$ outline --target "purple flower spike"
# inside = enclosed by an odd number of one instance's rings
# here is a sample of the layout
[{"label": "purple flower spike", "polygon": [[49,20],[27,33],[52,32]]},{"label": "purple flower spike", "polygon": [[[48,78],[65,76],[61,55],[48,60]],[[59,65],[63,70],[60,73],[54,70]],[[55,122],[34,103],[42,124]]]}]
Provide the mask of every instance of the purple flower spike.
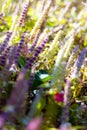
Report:
[{"label": "purple flower spike", "polygon": [[48,38],[45,38],[39,47],[37,47],[36,51],[35,49],[34,57],[37,57],[44,47],[46,42],[48,41]]},{"label": "purple flower spike", "polygon": [[28,60],[24,68],[27,69],[32,67],[32,65],[40,53],[44,47],[46,42],[47,42],[47,38],[45,38],[39,47],[38,46],[34,53],[33,57],[29,59],[29,62]]},{"label": "purple flower spike", "polygon": [[0,58],[0,65],[3,66],[4,66],[9,52],[11,47],[9,45],[2,54]]},{"label": "purple flower spike", "polygon": [[83,49],[78,59],[76,64],[78,71],[79,71],[83,62],[85,55],[87,52],[87,50],[85,49]]},{"label": "purple flower spike", "polygon": [[19,22],[19,26],[21,26],[23,24],[26,17],[29,6],[29,0],[25,5],[23,10],[21,14],[21,16]]},{"label": "purple flower spike", "polygon": [[31,88],[32,87],[34,80],[35,75],[32,73],[31,72],[29,79],[28,84]]},{"label": "purple flower spike", "polygon": [[79,45],[76,45],[74,49],[73,48],[73,53],[76,53],[78,51],[79,47]]},{"label": "purple flower spike", "polygon": [[23,45],[24,40],[24,36],[23,35],[18,45],[14,59],[14,64],[18,64],[18,59],[20,55]]},{"label": "purple flower spike", "polygon": [[31,53],[34,49],[36,46],[38,39],[38,38],[40,34],[40,30],[39,29],[33,41],[33,43],[31,47],[29,48],[29,52],[27,53]]},{"label": "purple flower spike", "polygon": [[0,49],[0,53],[2,53],[7,45],[11,37],[12,33],[13,32],[9,32],[6,38],[2,44],[1,43]]},{"label": "purple flower spike", "polygon": [[66,68],[67,69],[72,68],[70,67],[74,64],[74,60],[78,53],[79,47],[80,46],[76,45],[71,54],[68,61]]},{"label": "purple flower spike", "polygon": [[70,92],[71,82],[69,78],[68,79],[67,77],[66,82],[64,93],[64,104],[62,116],[61,120],[61,124],[62,124],[66,123],[69,119],[69,114],[70,100]]},{"label": "purple flower spike", "polygon": [[78,77],[78,74],[83,63],[85,56],[87,52],[87,50],[85,49],[83,49],[75,64],[74,67],[75,68],[71,75],[71,76],[73,79]]},{"label": "purple flower spike", "polygon": [[15,45],[14,47],[13,45],[11,49],[9,52],[8,57],[6,61],[6,64],[4,68],[5,72],[4,71],[5,75],[6,77],[6,73],[8,73],[8,71],[10,68],[13,62],[14,57],[16,49]]},{"label": "purple flower spike", "polygon": [[8,115],[8,112],[5,112],[1,114],[0,117],[0,130],[3,130],[3,126]]},{"label": "purple flower spike", "polygon": [[34,62],[36,58],[34,57],[33,57],[28,60],[30,61],[27,61],[26,66],[25,64],[24,69],[28,69],[32,67],[32,65]]}]

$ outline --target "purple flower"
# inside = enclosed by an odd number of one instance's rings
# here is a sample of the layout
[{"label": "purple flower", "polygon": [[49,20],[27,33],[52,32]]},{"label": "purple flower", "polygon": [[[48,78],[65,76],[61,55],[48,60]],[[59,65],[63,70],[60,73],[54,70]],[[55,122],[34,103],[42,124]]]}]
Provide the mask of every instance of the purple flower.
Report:
[{"label": "purple flower", "polygon": [[61,130],[72,130],[71,124],[68,122],[61,124],[60,128],[58,129]]},{"label": "purple flower", "polygon": [[24,40],[24,36],[23,35],[18,45],[14,59],[14,64],[18,64],[18,59],[20,55],[22,48]]},{"label": "purple flower", "polygon": [[87,52],[87,50],[85,49],[83,49],[80,55],[75,63],[74,68],[75,68],[73,72],[72,70],[71,76],[73,79],[78,77],[78,72],[79,72],[84,60],[85,56]]},{"label": "purple flower", "polygon": [[39,130],[42,120],[40,117],[39,117],[32,119],[28,124],[26,128],[26,130]]},{"label": "purple flower", "polygon": [[35,50],[34,56],[37,57],[44,47],[46,42],[47,42],[48,38],[46,37],[42,42],[40,46],[36,48],[38,49]]},{"label": "purple flower", "polygon": [[76,66],[78,70],[79,71],[84,60],[85,54],[86,56],[87,50],[85,49],[83,49],[77,61]]},{"label": "purple flower", "polygon": [[19,22],[19,26],[23,24],[26,16],[27,14],[27,13],[29,6],[29,0],[25,5],[23,10],[21,14],[21,16]]},{"label": "purple flower", "polygon": [[0,58],[0,65],[3,66],[4,66],[9,52],[11,47],[12,46],[8,46],[2,54]]},{"label": "purple flower", "polygon": [[9,112],[2,112],[0,116],[0,130],[3,130],[3,126],[9,114]]},{"label": "purple flower", "polygon": [[46,37],[38,48],[37,46],[37,48],[34,52],[33,56],[28,60],[30,61],[27,61],[26,65],[23,67],[26,69],[31,68],[34,62],[44,47],[46,42],[47,42],[47,38]]},{"label": "purple flower", "polygon": [[36,46],[40,32],[40,30],[38,30],[33,41],[33,43],[29,49],[29,52],[27,53],[31,53],[34,49]]},{"label": "purple flower", "polygon": [[73,48],[73,53],[76,53],[78,51],[79,47],[79,45],[76,45],[74,49]]},{"label": "purple flower", "polygon": [[6,38],[2,44],[1,43],[0,49],[0,53],[2,53],[7,45],[11,37],[12,33],[13,32],[8,32],[8,34]]},{"label": "purple flower", "polygon": [[9,68],[12,63],[14,58],[14,57],[16,49],[15,45],[14,47],[13,45],[10,51],[6,62],[6,66],[9,66]]}]

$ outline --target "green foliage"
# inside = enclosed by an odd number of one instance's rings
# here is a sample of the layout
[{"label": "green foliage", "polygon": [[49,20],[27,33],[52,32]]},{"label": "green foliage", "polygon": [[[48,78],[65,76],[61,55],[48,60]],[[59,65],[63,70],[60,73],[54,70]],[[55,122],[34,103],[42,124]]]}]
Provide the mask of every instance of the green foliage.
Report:
[{"label": "green foliage", "polygon": [[[86,25],[87,18],[87,14],[86,7],[87,9],[87,4],[80,0],[44,0],[30,0],[29,6],[23,9],[24,5],[26,5],[27,0],[19,0],[5,0],[1,0],[0,5],[0,50],[4,50],[0,52],[0,115],[0,119],[2,120],[0,129],[13,130],[28,130],[27,127],[32,119],[38,117],[42,117],[42,121],[40,130],[56,130],[61,126],[62,120],[64,105],[68,104],[66,108],[65,112],[69,111],[69,115],[63,115],[68,118],[70,123],[72,124],[72,130],[80,130],[85,129],[85,125],[87,128],[87,65],[87,54],[84,55],[84,59],[79,59],[83,61],[81,64],[77,65],[78,58],[81,53],[83,49],[87,51],[87,23]],[[56,101],[54,98],[55,93],[64,93],[65,100],[61,103]],[[9,59],[11,49],[5,52],[8,46],[14,46],[14,44],[16,48],[14,53],[13,51],[13,60],[11,55]],[[22,47],[17,50],[21,37],[24,36],[24,42]],[[7,45],[8,38],[6,39],[7,34],[12,31],[12,36]],[[73,78],[73,74],[75,70],[78,71],[78,75]],[[80,48],[73,53],[73,49],[78,45]],[[35,44],[31,53],[29,51],[30,47],[31,47]],[[15,57],[18,58],[18,64],[13,62],[16,60]],[[67,77],[70,82],[70,87],[67,83]],[[4,117],[3,113],[7,114]],[[20,117],[17,117],[19,113]],[[78,65],[79,66],[79,72],[78,70]],[[1,110],[3,112],[1,115]],[[37,36],[38,31],[39,35]],[[11,108],[14,107],[14,110]],[[26,46],[23,45],[26,44]],[[67,122],[64,123],[67,124]]]},{"label": "green foliage", "polygon": [[20,56],[18,60],[18,64],[20,68],[23,68],[25,66],[26,62],[25,58],[22,56]]},{"label": "green foliage", "polygon": [[33,85],[33,87],[38,87],[38,86],[51,80],[52,76],[51,76],[46,72],[48,71],[43,70],[39,70],[35,75],[35,79]]}]

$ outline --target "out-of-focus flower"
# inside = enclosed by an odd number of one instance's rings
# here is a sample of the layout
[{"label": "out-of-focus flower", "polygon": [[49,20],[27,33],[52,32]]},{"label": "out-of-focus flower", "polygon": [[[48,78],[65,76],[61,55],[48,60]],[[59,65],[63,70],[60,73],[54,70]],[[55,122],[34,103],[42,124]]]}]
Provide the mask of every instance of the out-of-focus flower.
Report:
[{"label": "out-of-focus flower", "polygon": [[64,94],[62,93],[56,92],[54,96],[55,101],[58,102],[63,102],[64,100]]},{"label": "out-of-focus flower", "polygon": [[87,52],[86,48],[85,50],[84,48],[81,52],[81,53],[78,58],[76,62],[75,61],[74,69],[71,75],[72,80],[73,79],[78,78],[78,74],[80,70],[82,65],[85,58],[85,56]]},{"label": "out-of-focus flower", "polygon": [[41,122],[42,122],[42,119],[37,117],[37,118],[32,119],[29,123],[26,128],[26,130],[39,130]]},{"label": "out-of-focus flower", "polygon": [[60,130],[72,130],[71,125],[70,123],[66,122],[66,123],[61,125],[59,129]]}]

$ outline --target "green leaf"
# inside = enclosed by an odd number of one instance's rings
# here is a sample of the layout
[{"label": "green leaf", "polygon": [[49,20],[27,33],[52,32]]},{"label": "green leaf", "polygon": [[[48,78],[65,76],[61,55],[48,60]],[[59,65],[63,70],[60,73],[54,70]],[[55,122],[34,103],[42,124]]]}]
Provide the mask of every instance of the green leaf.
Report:
[{"label": "green leaf", "polygon": [[87,34],[84,39],[84,46],[87,47]]},{"label": "green leaf", "polygon": [[20,68],[23,68],[26,63],[26,61],[24,57],[22,56],[20,56],[18,60],[18,64]]},{"label": "green leaf", "polygon": [[42,96],[38,103],[36,109],[37,109],[36,114],[37,116],[41,115],[42,109],[44,109],[46,104],[46,99],[43,97]]},{"label": "green leaf", "polygon": [[51,80],[52,76],[48,74],[45,70],[39,70],[35,75],[35,79],[33,85],[33,87],[39,86],[40,85],[50,80]]}]

